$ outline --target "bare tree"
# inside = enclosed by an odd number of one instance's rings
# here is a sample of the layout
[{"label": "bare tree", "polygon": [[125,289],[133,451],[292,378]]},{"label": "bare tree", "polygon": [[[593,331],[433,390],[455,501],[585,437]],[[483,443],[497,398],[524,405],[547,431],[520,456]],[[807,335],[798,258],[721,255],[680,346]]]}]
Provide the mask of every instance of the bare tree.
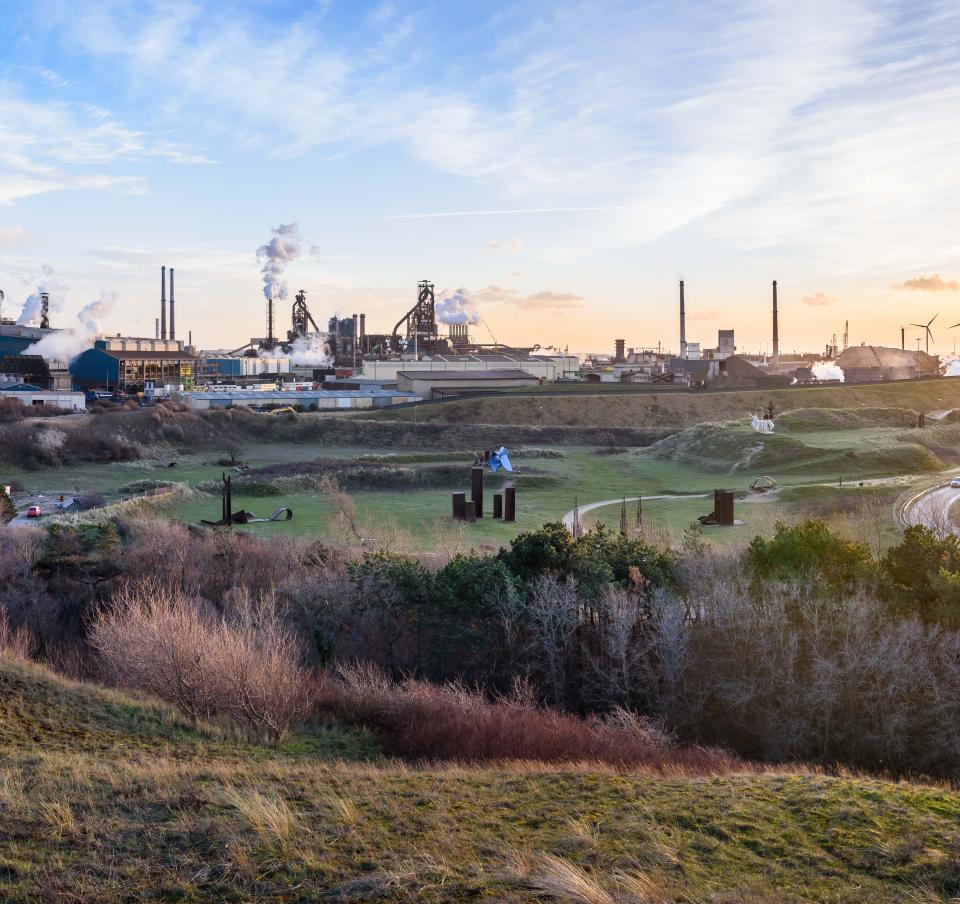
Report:
[{"label": "bare tree", "polygon": [[567,666],[571,648],[580,620],[580,602],[575,582],[571,579],[562,579],[552,575],[544,575],[537,583],[529,605],[530,632],[529,649],[532,660],[541,676],[541,686],[546,689],[552,702],[559,703],[565,700],[567,685]]}]

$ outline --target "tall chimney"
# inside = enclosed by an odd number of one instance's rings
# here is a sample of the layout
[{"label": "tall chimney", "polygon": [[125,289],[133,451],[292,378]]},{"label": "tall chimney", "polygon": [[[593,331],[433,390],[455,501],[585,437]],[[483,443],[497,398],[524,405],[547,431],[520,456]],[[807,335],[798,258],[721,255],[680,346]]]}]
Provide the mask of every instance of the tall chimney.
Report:
[{"label": "tall chimney", "polygon": [[174,296],[174,268],[170,267],[170,313],[169,336],[169,340],[175,340],[175,319]]},{"label": "tall chimney", "polygon": [[359,315],[355,313],[352,316],[353,325],[352,336],[352,350],[353,364],[356,365],[357,361],[358,339],[358,325]]},{"label": "tall chimney", "polygon": [[155,318],[155,339],[158,340],[160,339],[160,322],[159,318]]},{"label": "tall chimney", "polygon": [[167,336],[167,316],[166,293],[166,266],[161,266],[161,298],[160,339],[166,340]]},{"label": "tall chimney", "polygon": [[778,322],[778,309],[777,286],[777,281],[773,279],[772,287],[773,309],[773,363],[776,364],[779,362],[779,345]]},{"label": "tall chimney", "polygon": [[901,349],[905,351],[905,328],[901,326]]},{"label": "tall chimney", "polygon": [[366,316],[364,312],[359,315],[359,334],[361,342],[361,348],[366,334],[365,325]]},{"label": "tall chimney", "polygon": [[680,279],[680,358],[687,359],[687,345],[685,327],[685,306],[684,281]]}]

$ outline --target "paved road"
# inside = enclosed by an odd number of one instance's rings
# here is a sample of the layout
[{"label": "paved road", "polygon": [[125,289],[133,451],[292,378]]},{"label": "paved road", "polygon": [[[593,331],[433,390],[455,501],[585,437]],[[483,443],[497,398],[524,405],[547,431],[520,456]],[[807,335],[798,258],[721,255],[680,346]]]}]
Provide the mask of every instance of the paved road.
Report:
[{"label": "paved road", "polygon": [[952,532],[960,535],[960,529],[950,517],[950,509],[960,498],[960,488],[953,488],[948,485],[930,488],[917,493],[904,504],[900,513],[900,519],[903,526],[923,525],[938,533]]},{"label": "paved road", "polygon": [[[699,499],[712,497],[713,493],[705,493],[701,494],[679,495],[657,495],[637,497],[626,497],[625,502],[635,502],[639,497],[642,501],[655,500],[676,500]],[[581,516],[590,511],[601,507],[623,503],[623,497],[585,504],[577,507]],[[563,515],[563,523],[569,530],[573,530],[574,509]]]}]

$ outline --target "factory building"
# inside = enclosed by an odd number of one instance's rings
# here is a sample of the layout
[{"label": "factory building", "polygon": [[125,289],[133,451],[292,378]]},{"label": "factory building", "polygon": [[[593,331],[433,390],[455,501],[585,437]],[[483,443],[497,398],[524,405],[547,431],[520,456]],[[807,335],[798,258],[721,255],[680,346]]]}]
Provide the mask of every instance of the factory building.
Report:
[{"label": "factory building", "polygon": [[23,382],[37,387],[43,390],[68,391],[72,389],[72,379],[65,362],[44,359],[41,355],[9,355],[0,356],[0,380]]},{"label": "factory building", "polygon": [[199,362],[200,382],[205,383],[228,382],[243,378],[272,374],[291,374],[291,357],[206,355],[201,357]]},{"label": "factory building", "polygon": [[34,327],[8,322],[0,322],[0,355],[19,355],[24,353],[28,347],[43,338],[59,331]]},{"label": "factory building", "polygon": [[437,354],[423,357],[417,360],[365,360],[362,366],[362,378],[377,380],[397,380],[401,371],[406,373],[455,372],[461,373],[506,370],[520,370],[547,383],[579,375],[580,367],[579,359],[572,355],[522,355],[488,354],[452,355]]},{"label": "factory building", "polygon": [[39,355],[25,354],[36,342],[60,331],[15,324],[10,322],[0,322],[0,374],[14,376],[19,380],[46,390],[68,390],[72,388],[72,381],[65,361],[46,359]]},{"label": "factory building", "polygon": [[185,350],[182,341],[171,339],[156,339],[116,336],[95,340],[94,347],[83,352],[70,363],[70,371],[76,385],[85,390],[102,389],[130,392],[143,391],[146,387],[181,386],[191,388],[197,380],[199,359]]},{"label": "factory building", "polygon": [[502,390],[523,388],[540,385],[541,379],[519,369],[506,370],[464,371],[455,370],[447,371],[436,370],[430,371],[400,371],[397,376],[398,389],[410,392],[422,398],[432,399]]},{"label": "factory building", "polygon": [[926,376],[938,376],[940,372],[940,364],[938,358],[919,351],[911,351],[888,347],[862,345],[845,348],[837,358],[836,365],[843,371],[845,382],[878,382],[892,380],[914,379]]},{"label": "factory building", "polygon": [[177,398],[193,409],[200,410],[237,407],[299,407],[307,411],[365,409],[382,408],[392,405],[420,401],[420,397],[413,393],[396,390],[361,390],[357,391],[287,390],[261,391],[230,390],[214,392],[179,392]]},{"label": "factory building", "polygon": [[22,382],[9,382],[0,374],[0,399],[14,399],[27,408],[39,408],[50,407],[68,411],[82,411],[86,410],[85,397],[82,392],[44,390]]}]

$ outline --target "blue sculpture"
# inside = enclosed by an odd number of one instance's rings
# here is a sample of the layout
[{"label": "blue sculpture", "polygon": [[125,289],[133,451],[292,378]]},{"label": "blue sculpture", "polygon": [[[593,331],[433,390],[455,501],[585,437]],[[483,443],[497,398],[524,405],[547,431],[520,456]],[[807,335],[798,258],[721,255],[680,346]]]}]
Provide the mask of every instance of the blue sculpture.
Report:
[{"label": "blue sculpture", "polygon": [[501,446],[499,450],[491,452],[489,460],[492,472],[496,473],[498,469],[502,467],[506,472],[512,472],[513,469],[509,459],[509,455],[508,451],[505,447]]}]

